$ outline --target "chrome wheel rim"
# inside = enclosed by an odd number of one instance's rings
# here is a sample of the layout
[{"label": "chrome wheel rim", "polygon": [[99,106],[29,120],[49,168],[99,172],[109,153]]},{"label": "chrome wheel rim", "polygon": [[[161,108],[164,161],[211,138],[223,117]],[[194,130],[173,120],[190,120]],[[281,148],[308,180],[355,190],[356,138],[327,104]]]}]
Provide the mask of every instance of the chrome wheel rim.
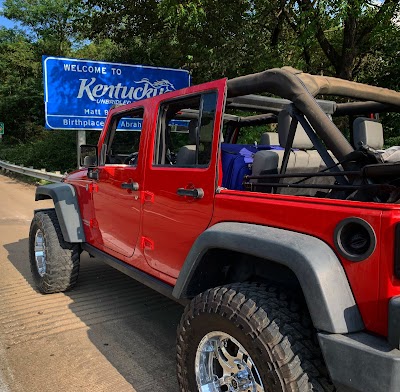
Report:
[{"label": "chrome wheel rim", "polygon": [[38,273],[42,278],[45,274],[46,272],[46,249],[44,237],[43,232],[39,229],[38,229],[35,235],[35,250],[34,248],[35,255],[35,260],[37,268]]},{"label": "chrome wheel rim", "polygon": [[238,392],[242,391],[251,392],[265,392],[264,387],[262,383],[260,375],[251,357],[241,344],[234,338],[226,333],[218,331],[213,331],[204,336],[197,347],[195,362],[195,368],[197,385],[200,392]]}]

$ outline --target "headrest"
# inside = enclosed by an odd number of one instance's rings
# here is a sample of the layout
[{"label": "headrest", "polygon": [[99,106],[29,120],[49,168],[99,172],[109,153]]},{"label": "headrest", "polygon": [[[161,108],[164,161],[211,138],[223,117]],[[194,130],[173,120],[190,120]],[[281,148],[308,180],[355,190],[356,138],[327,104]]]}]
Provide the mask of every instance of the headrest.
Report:
[{"label": "headrest", "polygon": [[190,120],[188,125],[189,137],[189,143],[193,145],[196,145],[197,130],[198,124],[198,119],[194,119]]},{"label": "headrest", "polygon": [[353,125],[353,137],[354,145],[356,148],[360,146],[360,142],[374,149],[378,150],[382,149],[384,144],[383,131],[383,125],[376,120],[364,117],[359,117],[354,120]]},{"label": "headrest", "polygon": [[[285,148],[289,132],[291,122],[292,118],[286,110],[282,110],[278,116],[278,127],[279,143],[281,147]],[[313,149],[313,144],[307,135],[303,127],[298,123],[296,130],[292,148],[303,149]]]},{"label": "headrest", "polygon": [[261,135],[260,144],[261,145],[267,145],[265,146],[272,145],[279,145],[279,138],[278,133],[274,132],[266,132]]}]

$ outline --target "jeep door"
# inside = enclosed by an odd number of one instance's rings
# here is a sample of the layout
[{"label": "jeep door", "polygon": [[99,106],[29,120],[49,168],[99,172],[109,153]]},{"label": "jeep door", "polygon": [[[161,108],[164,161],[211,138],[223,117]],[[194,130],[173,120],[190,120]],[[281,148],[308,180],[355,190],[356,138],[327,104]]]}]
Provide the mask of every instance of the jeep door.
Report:
[{"label": "jeep door", "polygon": [[142,232],[140,245],[147,261],[150,266],[166,275],[166,281],[173,282],[177,275],[189,251],[197,237],[208,227],[213,213],[214,196],[216,191],[218,154],[226,92],[226,79],[184,89],[174,95],[160,96],[155,107],[153,122],[157,127],[151,136],[142,198],[143,202]]},{"label": "jeep door", "polygon": [[93,171],[92,178],[94,178],[93,203],[94,209],[93,226],[95,246],[119,258],[128,258],[133,255],[138,238],[141,210],[138,188],[142,181],[142,170],[139,160],[138,152],[141,141],[141,130],[144,108],[136,108],[128,111],[117,109],[111,118],[106,129],[106,133],[102,136],[100,158],[100,165]]}]

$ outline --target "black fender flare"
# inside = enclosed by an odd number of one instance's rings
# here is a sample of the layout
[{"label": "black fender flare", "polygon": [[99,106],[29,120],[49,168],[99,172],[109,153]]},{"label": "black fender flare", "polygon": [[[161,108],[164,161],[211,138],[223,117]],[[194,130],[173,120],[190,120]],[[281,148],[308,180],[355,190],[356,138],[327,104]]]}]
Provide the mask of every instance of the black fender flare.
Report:
[{"label": "black fender flare", "polygon": [[72,185],[65,183],[57,183],[48,185],[38,186],[36,189],[35,200],[53,199],[56,213],[65,242],[66,241],[72,243],[80,243],[85,242],[85,236],[80,211],[75,189]]},{"label": "black fender flare", "polygon": [[199,236],[192,247],[184,263],[173,291],[173,296],[179,299],[188,298],[188,289],[192,278],[201,264],[202,257],[208,250],[217,248],[231,250],[266,259],[285,266],[292,270],[301,285],[314,326],[319,330],[332,333],[346,333],[359,331],[365,328],[344,270],[339,260],[330,246],[316,237],[292,231],[252,224],[233,222],[222,222],[210,227]]}]

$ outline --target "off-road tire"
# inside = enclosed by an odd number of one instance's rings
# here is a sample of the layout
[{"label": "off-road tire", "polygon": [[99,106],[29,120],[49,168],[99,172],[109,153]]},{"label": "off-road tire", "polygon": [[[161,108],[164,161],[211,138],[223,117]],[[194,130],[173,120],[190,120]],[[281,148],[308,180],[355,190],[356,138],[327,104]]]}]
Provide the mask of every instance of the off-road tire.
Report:
[{"label": "off-road tire", "polygon": [[266,391],[288,391],[292,392],[319,391],[335,391],[322,358],[315,331],[306,307],[295,301],[288,292],[272,284],[246,283],[238,283],[210,289],[195,297],[186,307],[177,331],[177,373],[180,392],[198,392],[195,374],[195,361],[196,351],[202,338],[211,331],[222,331],[234,337],[247,351],[259,372]]},{"label": "off-road tire", "polygon": [[[30,227],[29,240],[29,256],[32,275],[35,283],[39,291],[43,293],[52,293],[65,291],[73,287],[76,283],[79,275],[80,255],[80,248],[79,244],[74,244],[64,241],[60,226],[54,209],[36,211]],[[45,242],[46,254],[46,270],[43,276],[40,276],[35,258],[35,236],[38,230],[41,230]]]}]

